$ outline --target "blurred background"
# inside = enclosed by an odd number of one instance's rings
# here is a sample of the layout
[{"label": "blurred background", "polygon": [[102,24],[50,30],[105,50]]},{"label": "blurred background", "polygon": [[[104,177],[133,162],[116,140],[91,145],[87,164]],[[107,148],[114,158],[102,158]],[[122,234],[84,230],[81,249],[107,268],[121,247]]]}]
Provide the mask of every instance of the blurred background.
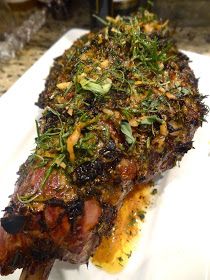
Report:
[{"label": "blurred background", "polygon": [[98,21],[91,17],[92,12],[102,17],[108,14],[127,14],[134,11],[139,7],[146,6],[150,9],[158,14],[158,16],[164,19],[169,19],[174,30],[174,36],[177,42],[179,48],[197,52],[203,54],[210,55],[210,0],[155,0],[153,1],[139,0],[42,0],[0,0],[0,96],[5,93],[8,88],[48,49],[67,31],[72,28],[77,28],[92,29],[98,27]]}]

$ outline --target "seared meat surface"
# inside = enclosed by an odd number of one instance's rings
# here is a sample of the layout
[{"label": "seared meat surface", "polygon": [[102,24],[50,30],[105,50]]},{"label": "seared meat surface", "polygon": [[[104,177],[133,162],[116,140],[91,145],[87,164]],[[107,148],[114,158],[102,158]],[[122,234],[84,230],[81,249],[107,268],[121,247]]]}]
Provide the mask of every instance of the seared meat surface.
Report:
[{"label": "seared meat surface", "polygon": [[126,194],[138,184],[152,180],[157,175],[174,166],[192,146],[192,138],[197,128],[201,125],[207,109],[202,102],[203,97],[199,94],[195,77],[188,65],[188,58],[177,50],[169,35],[167,23],[157,21],[154,15],[145,12],[132,17],[108,19],[106,28],[96,33],[90,33],[77,41],[60,57],[56,59],[46,83],[46,87],[39,97],[38,105],[45,110],[37,125],[36,150],[20,168],[16,189],[1,221],[0,236],[0,274],[5,275],[11,273],[17,268],[25,267],[30,263],[43,263],[56,258],[74,263],[86,263],[100,242],[101,236],[107,234],[113,225],[116,214]]}]

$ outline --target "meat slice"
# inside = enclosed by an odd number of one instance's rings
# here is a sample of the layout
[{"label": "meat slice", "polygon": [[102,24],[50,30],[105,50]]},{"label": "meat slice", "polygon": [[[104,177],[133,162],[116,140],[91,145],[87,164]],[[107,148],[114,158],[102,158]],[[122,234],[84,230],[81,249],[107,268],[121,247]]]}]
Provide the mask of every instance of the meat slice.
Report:
[{"label": "meat slice", "polygon": [[41,94],[37,104],[44,109],[42,116],[37,124],[36,150],[20,168],[15,191],[1,221],[0,234],[0,274],[5,275],[11,273],[17,268],[27,267],[31,264],[35,267],[47,263],[52,265],[54,258],[78,264],[87,262],[100,242],[102,236],[108,234],[113,225],[118,210],[126,194],[138,184],[150,181],[157,175],[174,166],[192,146],[193,135],[202,122],[207,111],[197,87],[197,81],[188,65],[188,58],[179,52],[169,36],[167,25],[163,22],[158,22],[155,16],[145,11],[132,17],[109,19],[105,28],[97,33],[91,33],[80,39],[60,57],[56,59],[46,83],[46,88]]}]

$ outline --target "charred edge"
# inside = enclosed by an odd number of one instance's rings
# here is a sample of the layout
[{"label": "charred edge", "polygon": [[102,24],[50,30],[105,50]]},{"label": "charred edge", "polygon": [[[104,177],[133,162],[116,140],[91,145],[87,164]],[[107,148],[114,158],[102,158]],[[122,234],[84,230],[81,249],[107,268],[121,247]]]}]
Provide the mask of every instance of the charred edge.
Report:
[{"label": "charred edge", "polygon": [[84,201],[81,199],[76,199],[72,201],[69,203],[65,203],[64,201],[56,199],[51,199],[46,202],[46,205],[48,205],[52,206],[57,207],[57,206],[65,209],[65,211],[62,215],[62,218],[66,213],[70,222],[71,223],[72,223],[76,220],[78,216],[82,215],[84,207]]},{"label": "charred edge", "polygon": [[57,199],[53,198],[45,202],[46,205],[54,206],[54,207],[58,206],[64,208],[66,207],[66,203],[62,200]]},{"label": "charred edge", "polygon": [[22,268],[26,262],[22,251],[17,250],[13,256],[7,261],[9,262],[3,263],[5,264],[1,267],[0,268],[0,274],[3,275],[7,275],[13,273],[15,269],[20,268]]},{"label": "charred edge", "polygon": [[57,248],[55,248],[55,244],[51,241],[47,239],[38,239],[33,243],[33,247],[31,247],[30,251],[30,255],[34,262],[34,260],[41,263],[52,259],[56,257],[57,255],[56,250],[57,252]]},{"label": "charred edge", "polygon": [[[17,171],[18,178],[16,182],[16,186],[19,186],[23,184],[27,177],[30,172],[33,162],[34,158],[33,155],[30,155],[25,162],[21,165],[20,166],[18,172]],[[13,204],[16,205],[16,203]]]},{"label": "charred edge", "polygon": [[45,94],[46,96],[46,91],[44,91],[39,95],[38,102],[35,102],[35,105],[42,109],[44,109],[46,105],[46,101],[45,98],[46,100]]},{"label": "charred edge", "polygon": [[74,179],[76,184],[81,185],[87,182],[92,181],[98,177],[99,176],[103,174],[104,170],[104,163],[100,160],[96,160],[92,162],[90,161],[88,161],[76,168],[75,172],[74,173],[75,177]]},{"label": "charred edge", "polygon": [[121,153],[120,151],[116,149],[115,142],[111,141],[107,144],[108,145],[99,151],[100,158],[94,161],[88,161],[84,163],[75,169],[74,175],[73,177],[76,184],[81,185],[94,180],[98,177],[103,175],[111,169],[116,167],[116,166],[119,162],[121,157]]},{"label": "charred edge", "polygon": [[167,128],[169,132],[170,133],[181,130],[183,128],[175,128],[169,123],[167,123]]},{"label": "charred edge", "polygon": [[59,64],[59,60],[63,59],[61,55],[54,60],[54,64],[50,72],[49,77],[46,81],[45,86],[45,90],[39,95],[38,102],[34,102],[36,103],[34,104],[42,109],[44,109],[45,108],[48,102],[48,98],[45,97],[49,95],[48,91],[51,92],[50,89],[50,88],[54,88],[56,85],[57,77],[58,77],[62,70],[62,66],[63,65]]},{"label": "charred edge", "polygon": [[186,73],[187,75],[188,80],[191,85],[197,89],[198,89],[198,79],[197,79],[189,66],[189,58],[184,54],[180,52],[178,52],[177,57],[178,58],[176,62],[179,67],[179,69],[182,73]]},{"label": "charred edge", "polygon": [[42,232],[48,232],[48,230],[49,230],[45,220],[44,213],[42,212],[39,220],[38,221],[40,228]]},{"label": "charred edge", "polygon": [[101,107],[102,107],[104,102],[105,102],[104,100],[100,100],[100,103],[99,101],[94,99],[92,94],[86,93],[89,94],[89,98],[88,96],[85,100],[86,106],[85,105],[86,110],[91,111],[93,115],[94,116],[95,116],[101,111]]},{"label": "charred edge", "polygon": [[119,150],[117,150],[116,146],[114,142],[114,141],[111,140],[106,146],[99,151],[99,154],[105,158],[106,159],[112,161],[116,160],[116,158],[118,158],[121,154]]},{"label": "charred edge", "polygon": [[22,231],[27,220],[27,217],[22,215],[14,215],[12,216],[1,218],[1,225],[7,233],[12,234],[16,234]]},{"label": "charred edge", "polygon": [[[210,110],[210,106],[209,108],[206,104],[205,105],[203,100],[209,96],[206,95],[200,95],[199,97],[198,95],[198,100],[200,103],[201,111],[201,115],[200,113],[201,117],[201,122],[204,121],[206,121],[205,117],[209,114]],[[199,124],[202,125],[202,124],[203,123]]]},{"label": "charred edge", "polygon": [[14,205],[12,205],[5,207],[5,209],[3,211],[8,214],[13,214],[15,210],[15,209]]},{"label": "charred edge", "polygon": [[59,121],[58,117],[54,114],[52,112],[48,111],[44,118],[45,122],[44,132],[46,132],[48,129],[56,127],[56,126]]},{"label": "charred edge", "polygon": [[188,149],[189,151],[192,147],[193,142],[191,141],[190,141],[186,143],[182,143],[178,144],[176,148],[175,147],[175,152],[179,153],[179,154],[183,155],[188,152]]},{"label": "charred edge", "polygon": [[14,255],[14,256],[10,261],[8,264],[8,267],[12,268],[12,270],[16,268],[18,268],[22,267],[24,261],[24,257],[22,252],[21,251],[17,251]]},{"label": "charred edge", "polygon": [[83,213],[84,205],[84,201],[80,199],[78,199],[74,201],[67,205],[66,210],[69,220],[71,223],[79,216]]}]

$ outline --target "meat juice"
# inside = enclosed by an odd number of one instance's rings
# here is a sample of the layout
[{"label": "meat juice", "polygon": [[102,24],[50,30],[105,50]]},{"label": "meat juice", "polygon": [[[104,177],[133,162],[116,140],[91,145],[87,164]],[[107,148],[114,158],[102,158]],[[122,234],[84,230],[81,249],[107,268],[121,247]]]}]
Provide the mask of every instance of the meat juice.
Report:
[{"label": "meat juice", "polygon": [[146,213],[153,200],[154,195],[157,191],[152,183],[137,185],[134,190],[126,197],[124,202],[119,212],[114,226],[110,234],[110,236],[102,238],[102,242],[97,249],[91,261],[98,267],[110,273],[116,273],[121,271],[127,263],[132,253],[135,248],[140,236],[140,232],[142,228]]}]

